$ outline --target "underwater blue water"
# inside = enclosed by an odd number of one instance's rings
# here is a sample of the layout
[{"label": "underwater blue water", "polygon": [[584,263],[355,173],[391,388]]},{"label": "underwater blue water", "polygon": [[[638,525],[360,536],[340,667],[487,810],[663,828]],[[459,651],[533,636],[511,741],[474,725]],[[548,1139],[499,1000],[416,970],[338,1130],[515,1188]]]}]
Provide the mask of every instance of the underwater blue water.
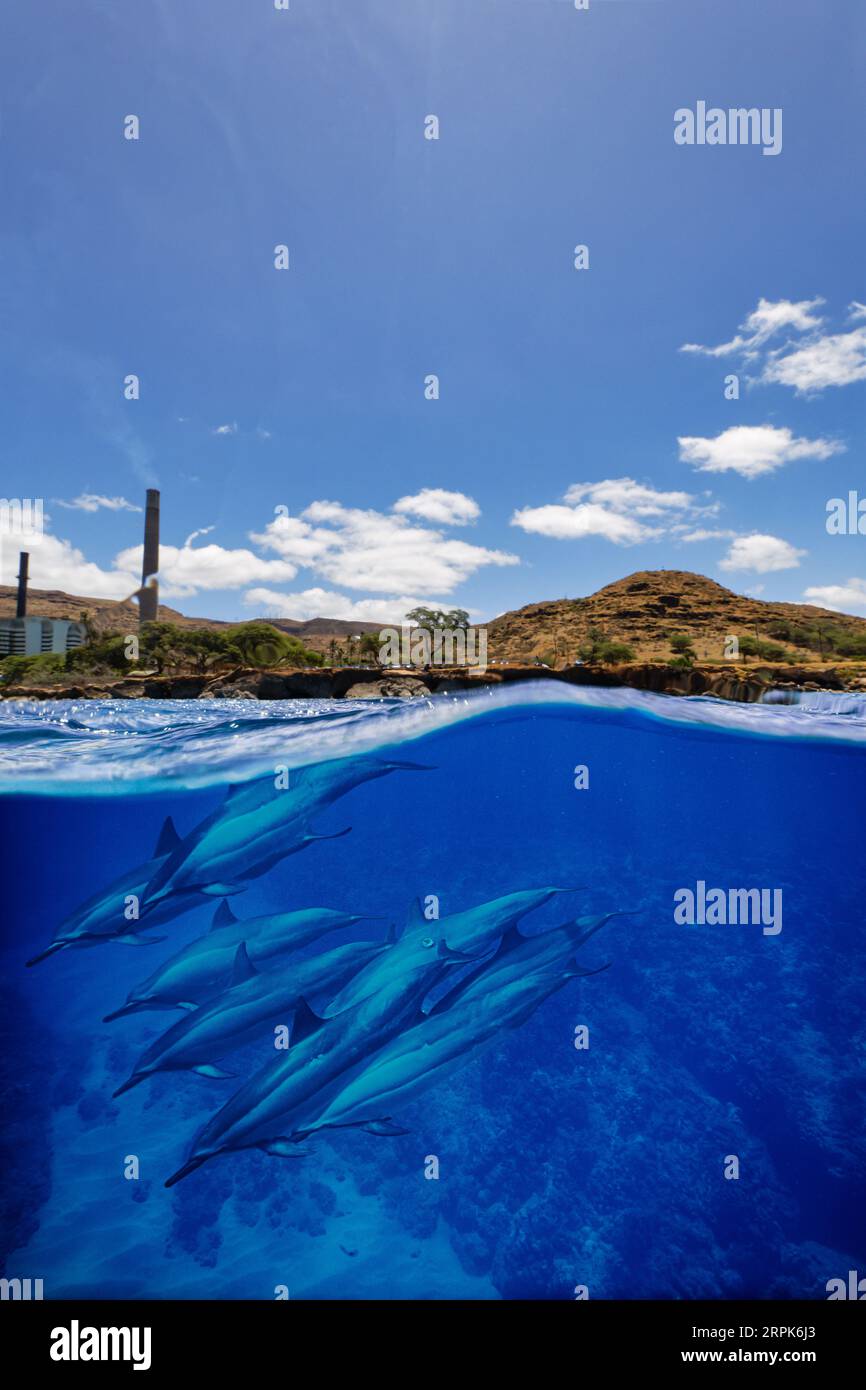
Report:
[{"label": "underwater blue water", "polygon": [[[866,968],[866,702],[852,697],[749,707],[547,686],[417,702],[126,702],[0,706],[0,812],[3,853],[3,1190],[0,1237],[6,1276],[43,1278],[46,1297],[271,1298],[281,1285],[295,1298],[571,1298],[580,1284],[595,1298],[826,1297],[825,1281],[866,1267],[864,1088]],[[285,858],[231,899],[239,918],[317,905],[379,917],[305,949],[303,955],[403,925],[413,899],[437,896],[443,917],[507,892],[548,885],[572,888],[524,920],[527,935],[592,912],[623,911],[580,950],[581,964],[605,972],[568,982],[524,1023],[393,1115],[408,1134],[391,1138],[345,1129],[317,1137],[302,1160],[253,1151],[220,1156],[168,1191],[163,1181],[181,1165],[194,1134],[241,1082],[165,1073],[112,1100],[139,1055],[178,1015],[152,1012],[101,1022],[165,957],[208,930],[218,897],[158,928],[165,943],[69,950],[26,968],[81,900],[151,855],[166,814],[184,836],[223,802],[228,783],[332,758],[372,755],[428,764],[430,772],[397,771],[353,789],[314,815],[317,832],[352,831]],[[782,930],[769,935],[760,923],[684,925],[674,920],[674,893],[697,886],[781,890]],[[271,1034],[223,1064],[243,1079],[274,1054]],[[589,787],[575,788],[576,767],[587,767]],[[590,1045],[574,1046],[582,1024]],[[140,1177],[125,1177],[135,1155]]]}]

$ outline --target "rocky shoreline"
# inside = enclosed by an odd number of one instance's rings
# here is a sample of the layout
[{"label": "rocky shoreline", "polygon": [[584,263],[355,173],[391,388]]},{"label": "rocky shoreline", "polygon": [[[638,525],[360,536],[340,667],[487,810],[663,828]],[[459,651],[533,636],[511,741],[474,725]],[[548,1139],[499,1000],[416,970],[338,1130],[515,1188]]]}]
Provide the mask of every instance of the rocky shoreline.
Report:
[{"label": "rocky shoreline", "polygon": [[835,666],[813,667],[763,666],[753,668],[712,665],[674,668],[662,663],[635,663],[618,665],[581,665],[555,670],[544,667],[511,665],[490,668],[482,674],[458,667],[429,670],[382,670],[360,667],[265,670],[242,668],[216,674],[132,675],[121,679],[97,678],[47,686],[10,685],[0,688],[0,698],[21,700],[212,699],[241,698],[267,700],[302,698],[410,698],[467,691],[516,682],[547,680],[580,686],[626,687],[658,693],[688,696],[705,695],[741,703],[758,701],[767,690],[866,690],[866,670],[841,671]]}]

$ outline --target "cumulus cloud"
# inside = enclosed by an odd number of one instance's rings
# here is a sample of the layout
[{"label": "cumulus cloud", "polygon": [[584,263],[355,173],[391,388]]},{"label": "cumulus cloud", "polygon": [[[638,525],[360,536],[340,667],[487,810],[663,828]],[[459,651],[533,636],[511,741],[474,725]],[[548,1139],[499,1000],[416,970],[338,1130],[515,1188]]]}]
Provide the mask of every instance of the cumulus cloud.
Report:
[{"label": "cumulus cloud", "polygon": [[297,517],[278,515],[261,534],[251,534],[252,541],[294,563],[310,567],[332,583],[349,588],[384,593],[450,594],[456,586],[482,567],[518,565],[519,557],[499,550],[492,550],[444,535],[440,530],[412,524],[404,515],[345,507],[337,502],[322,500],[314,502]]},{"label": "cumulus cloud", "polygon": [[794,302],[789,300],[769,301],[762,297],[757,306],[745,319],[734,338],[724,343],[711,347],[692,343],[682,344],[680,351],[716,357],[722,357],[736,354],[751,358],[775,334],[785,328],[801,332],[818,328],[823,321],[821,317],[814,315],[812,311],[824,303],[823,298]]},{"label": "cumulus cloud", "polygon": [[862,319],[866,319],[866,305],[855,300],[849,304],[848,309],[849,320],[854,321],[858,321]]},{"label": "cumulus cloud", "polygon": [[[109,571],[86,559],[83,553],[68,541],[46,532],[41,535],[28,536],[26,547],[30,553],[30,580],[32,587],[40,589],[58,589],[74,595],[110,599],[125,599],[140,586],[141,559],[137,568],[122,564],[117,559]],[[18,566],[18,547],[9,542],[0,546],[0,583],[14,584]]]},{"label": "cumulus cloud", "polygon": [[798,567],[800,559],[808,552],[796,548],[784,539],[765,534],[755,533],[734,540],[727,554],[720,562],[719,567],[725,571],[749,571],[764,573]]},{"label": "cumulus cloud", "polygon": [[83,493],[74,499],[66,500],[57,498],[52,499],[56,505],[69,510],[78,510],[93,513],[103,509],[115,512],[120,511],[141,512],[142,508],[122,497],[109,497],[97,494]]},{"label": "cumulus cloud", "polygon": [[765,425],[761,426],[732,426],[714,438],[694,437],[679,437],[680,458],[700,471],[713,472],[734,471],[749,479],[771,472],[796,459],[807,458],[825,459],[844,450],[844,445],[839,442],[820,438],[812,440],[795,437],[790,429]]},{"label": "cumulus cloud", "polygon": [[804,592],[804,598],[823,607],[842,612],[866,613],[866,579],[851,577],[845,584],[809,587]]},{"label": "cumulus cloud", "polygon": [[352,599],[341,593],[320,588],[310,588],[296,593],[282,593],[264,588],[255,588],[245,593],[244,604],[268,615],[303,621],[311,618],[322,617],[380,623],[384,625],[398,625],[404,622],[406,613],[419,605],[430,605],[430,599],[421,600],[416,597],[408,597]]},{"label": "cumulus cloud", "polygon": [[659,491],[627,477],[590,483],[579,483],[571,486],[560,503],[517,509],[511,519],[511,524],[527,532],[557,539],[583,539],[593,536],[604,538],[616,544],[629,545],[656,539],[675,529],[674,524],[685,515],[698,516],[714,509],[701,506],[693,495],[678,491]]},{"label": "cumulus cloud", "polygon": [[807,395],[821,391],[831,386],[842,386],[866,379],[866,328],[858,328],[846,333],[819,336],[793,351],[780,350],[770,353],[760,380],[769,383],[777,383],[793,387],[798,394]]},{"label": "cumulus cloud", "polygon": [[[228,549],[216,544],[197,546],[188,543],[181,547],[161,544],[159,579],[161,596],[165,598],[189,597],[201,591],[226,590],[240,588],[259,581],[284,582],[293,579],[297,573],[297,567],[288,561],[266,559],[245,548]],[[136,546],[120,552],[115,561],[117,567],[140,574],[143,556],[143,546]]]},{"label": "cumulus cloud", "polygon": [[463,493],[431,488],[423,488],[418,494],[402,497],[394,504],[393,511],[398,514],[415,516],[440,525],[453,525],[462,526],[475,522],[480,514],[480,509],[475,500]]}]

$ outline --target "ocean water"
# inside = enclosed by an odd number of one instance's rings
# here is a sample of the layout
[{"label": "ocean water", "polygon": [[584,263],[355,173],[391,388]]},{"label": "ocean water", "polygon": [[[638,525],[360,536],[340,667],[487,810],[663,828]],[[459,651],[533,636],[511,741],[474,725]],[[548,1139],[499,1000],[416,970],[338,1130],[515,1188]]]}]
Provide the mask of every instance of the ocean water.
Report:
[{"label": "ocean water", "polygon": [[[0,1242],[7,1277],[43,1278],[46,1297],[211,1298],[421,1299],[572,1298],[582,1285],[592,1298],[826,1298],[826,1281],[866,1267],[864,1088],[866,969],[866,700],[847,696],[748,707],[546,686],[414,702],[136,702],[0,705],[0,811],[3,853],[3,1188]],[[219,896],[203,900],[154,931],[166,941],[64,950],[28,969],[78,903],[150,857],[167,814],[184,837],[225,802],[227,786],[338,758],[413,761],[428,771],[396,770],[315,808],[311,823],[325,838],[277,862],[230,899],[238,918],[322,906],[371,917],[303,949],[302,956],[403,928],[414,899],[445,917],[503,894],[548,885],[568,888],[522,921],[527,936],[592,913],[620,912],[578,952],[583,967],[601,972],[567,981],[518,1028],[502,1028],[487,1049],[390,1112],[404,1134],[386,1137],[348,1128],[321,1132],[292,1160],[253,1150],[220,1155],[167,1190],[196,1133],[243,1081],[275,1057],[272,1029],[222,1064],[237,1080],[167,1071],[112,1100],[140,1053],[181,1015],[150,1011],[102,1022],[166,957],[209,930]],[[734,924],[676,921],[677,893],[763,888],[782,915]]]}]

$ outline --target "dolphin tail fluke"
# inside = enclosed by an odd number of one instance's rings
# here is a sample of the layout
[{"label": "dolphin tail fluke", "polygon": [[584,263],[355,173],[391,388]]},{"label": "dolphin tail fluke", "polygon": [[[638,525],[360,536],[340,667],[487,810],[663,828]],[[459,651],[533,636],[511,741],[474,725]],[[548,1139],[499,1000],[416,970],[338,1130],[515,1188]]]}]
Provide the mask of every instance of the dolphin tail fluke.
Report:
[{"label": "dolphin tail fluke", "polygon": [[164,1186],[170,1188],[204,1164],[211,1155],[197,1156],[189,1160],[178,1170],[165,1181]]},{"label": "dolphin tail fluke", "polygon": [[58,952],[64,950],[68,944],[67,942],[55,942],[34,957],[26,961],[26,966],[31,967],[37,964]]},{"label": "dolphin tail fluke", "polygon": [[113,1093],[112,1098],[116,1098],[128,1091],[145,1080],[150,1073],[144,1072],[134,1073],[119,1087]]}]

